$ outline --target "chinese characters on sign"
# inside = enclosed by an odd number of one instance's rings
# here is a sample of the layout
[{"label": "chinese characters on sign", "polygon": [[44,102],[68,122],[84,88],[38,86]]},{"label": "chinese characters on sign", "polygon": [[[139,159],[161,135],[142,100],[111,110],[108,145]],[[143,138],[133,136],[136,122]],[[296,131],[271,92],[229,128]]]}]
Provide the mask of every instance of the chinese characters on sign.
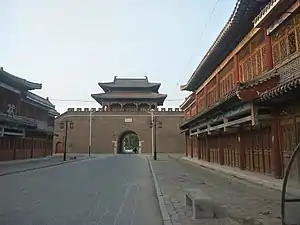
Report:
[{"label": "chinese characters on sign", "polygon": [[14,107],[16,106],[12,104],[8,104],[7,115],[8,113],[8,115],[13,117],[15,112],[16,107]]}]

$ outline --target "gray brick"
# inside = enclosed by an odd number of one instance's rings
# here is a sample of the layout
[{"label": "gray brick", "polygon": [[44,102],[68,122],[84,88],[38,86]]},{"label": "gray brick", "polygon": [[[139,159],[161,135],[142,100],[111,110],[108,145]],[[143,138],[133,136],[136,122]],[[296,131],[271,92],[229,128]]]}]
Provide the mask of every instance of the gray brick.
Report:
[{"label": "gray brick", "polygon": [[[157,173],[157,177],[159,181],[162,192],[168,195],[174,209],[168,205],[167,209],[174,219],[173,223],[185,225],[187,224],[194,225],[202,224],[217,225],[222,224],[229,225],[252,222],[253,224],[280,225],[281,221],[277,218],[280,216],[280,191],[273,190],[228,176],[211,170],[204,169],[200,167],[189,164],[175,158],[164,156],[160,156],[162,161],[152,161],[153,167]],[[191,212],[185,205],[184,196],[186,188],[200,188],[205,193],[210,196],[217,206],[227,208],[228,212],[227,216],[218,219],[202,220],[195,221],[191,219]],[[177,216],[174,215],[174,211],[176,211]],[[266,216],[266,211],[270,212]]]}]

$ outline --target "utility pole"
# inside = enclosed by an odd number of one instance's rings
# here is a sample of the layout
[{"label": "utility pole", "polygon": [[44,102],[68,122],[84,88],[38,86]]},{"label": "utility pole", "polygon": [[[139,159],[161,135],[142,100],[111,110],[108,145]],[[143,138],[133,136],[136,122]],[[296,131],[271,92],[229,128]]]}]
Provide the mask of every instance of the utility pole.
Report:
[{"label": "utility pole", "polygon": [[156,144],[156,118],[154,114],[155,109],[152,109],[150,110],[151,114],[151,126],[152,142],[152,155],[155,161],[156,160],[157,160]]},{"label": "utility pole", "polygon": [[88,155],[91,156],[91,152],[92,138],[92,114],[96,111],[92,110],[89,112],[89,142],[88,151]]},{"label": "utility pole", "polygon": [[157,128],[156,123],[156,117],[154,116],[153,120],[154,124],[153,122],[154,132],[154,137],[153,135],[154,142],[153,140],[154,144],[154,156],[153,156],[155,161],[156,159],[157,161],[157,153],[156,149],[157,145],[156,140],[156,126]]},{"label": "utility pole", "polygon": [[67,142],[68,128],[68,121],[66,121],[65,133],[65,137],[64,148],[63,161],[66,161],[66,157],[67,147]]},{"label": "utility pole", "polygon": [[65,121],[64,121],[60,123],[60,127],[61,129],[65,129],[65,135],[64,146],[63,161],[66,161],[67,147],[68,130],[68,129],[70,125],[70,129],[73,129],[73,122],[68,120],[67,120]]}]

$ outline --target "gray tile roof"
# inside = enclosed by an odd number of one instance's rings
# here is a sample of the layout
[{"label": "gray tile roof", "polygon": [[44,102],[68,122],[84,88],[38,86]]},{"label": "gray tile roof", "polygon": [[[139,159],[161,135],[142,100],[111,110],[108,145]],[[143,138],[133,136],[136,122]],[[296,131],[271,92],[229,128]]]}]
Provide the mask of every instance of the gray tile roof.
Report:
[{"label": "gray tile roof", "polygon": [[113,82],[99,82],[98,84],[105,92],[111,89],[112,87],[113,89],[120,88],[128,88],[132,89],[141,88],[152,88],[156,90],[157,92],[161,84],[159,83],[155,83],[149,82],[147,77],[143,78],[119,78],[115,77]]},{"label": "gray tile roof", "polygon": [[162,94],[151,92],[110,92],[106,93],[92,94],[92,97],[96,99],[96,98],[99,99],[99,98],[104,99],[163,99],[161,98],[165,99],[167,96],[166,94]]},{"label": "gray tile roof", "polygon": [[1,113],[0,114],[0,121],[6,123],[13,123],[18,125],[19,126],[28,126],[35,127],[37,126],[34,120],[32,119],[21,116],[16,115],[12,117],[5,115],[7,114]]},{"label": "gray tile roof", "polygon": [[29,91],[27,93],[26,99],[33,101],[49,108],[50,108],[54,109],[55,107],[49,100],[42,97],[36,94]]},{"label": "gray tile roof", "polygon": [[7,72],[3,70],[2,66],[0,69],[0,81],[4,81],[4,80],[10,84],[15,84],[22,87],[23,88],[27,90],[41,89],[42,88],[42,84],[38,83],[35,83],[22,78],[18,77]]},{"label": "gray tile roof", "polygon": [[112,100],[119,101],[124,101],[128,102],[136,100],[151,100],[157,102],[158,105],[163,105],[163,103],[167,96],[166,94],[161,94],[153,92],[108,92],[106,93],[93,94],[91,95],[98,103],[102,104],[103,101],[114,101]]},{"label": "gray tile roof", "polygon": [[213,44],[208,51],[186,84],[181,86],[182,90],[194,91],[200,84],[205,81],[215,69],[227,56],[238,44],[246,35],[250,31],[253,26],[252,21],[260,12],[271,0],[237,0],[235,7],[228,21]]}]

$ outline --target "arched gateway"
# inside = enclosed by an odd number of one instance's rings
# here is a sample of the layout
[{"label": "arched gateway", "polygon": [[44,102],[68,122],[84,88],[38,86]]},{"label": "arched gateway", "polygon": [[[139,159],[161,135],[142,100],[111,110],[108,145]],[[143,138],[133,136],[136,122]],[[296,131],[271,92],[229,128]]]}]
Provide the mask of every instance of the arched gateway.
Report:
[{"label": "arched gateway", "polygon": [[140,153],[140,141],[137,133],[131,130],[125,130],[118,135],[117,141],[116,148],[115,152],[118,154],[131,153],[134,148],[136,148]]},{"label": "arched gateway", "polygon": [[[162,106],[167,95],[159,93],[160,83],[149,82],[147,77],[143,78],[119,78],[115,77],[113,82],[99,83],[99,86],[103,89],[104,93],[94,94],[90,95],[102,106],[98,110],[94,109],[69,108],[69,110],[56,119],[57,124],[66,119],[71,120],[74,125],[68,132],[67,146],[72,146],[68,151],[74,153],[88,153],[89,145],[91,145],[91,153],[94,154],[104,153],[109,154],[113,153],[118,154],[130,149],[133,146],[131,142],[135,140],[135,147],[137,144],[137,140],[130,137],[124,145],[124,136],[136,133],[138,139],[138,146],[141,153],[151,153],[151,143],[152,137],[151,126],[151,115],[150,110],[154,108],[154,114],[158,121],[162,126],[157,126],[157,148],[158,152],[164,152],[183,153],[185,150],[184,136],[180,134],[178,126],[183,120],[183,113],[177,109],[158,110],[157,106]],[[59,136],[57,141],[64,141],[64,132],[56,126],[56,132]]]}]

